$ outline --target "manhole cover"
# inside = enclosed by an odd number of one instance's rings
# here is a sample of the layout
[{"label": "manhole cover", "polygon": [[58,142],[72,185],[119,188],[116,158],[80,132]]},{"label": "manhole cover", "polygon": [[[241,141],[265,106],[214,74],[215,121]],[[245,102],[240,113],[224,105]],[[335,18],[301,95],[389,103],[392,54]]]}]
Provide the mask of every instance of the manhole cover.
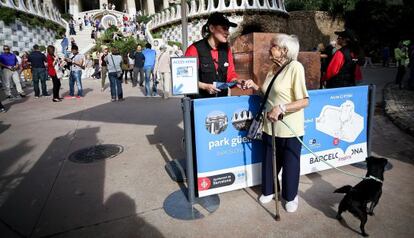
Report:
[{"label": "manhole cover", "polygon": [[118,155],[124,151],[123,147],[119,145],[109,144],[105,144],[101,145],[98,145],[81,149],[72,153],[69,157],[69,160],[76,163],[91,163],[101,161],[103,160],[112,158]]}]

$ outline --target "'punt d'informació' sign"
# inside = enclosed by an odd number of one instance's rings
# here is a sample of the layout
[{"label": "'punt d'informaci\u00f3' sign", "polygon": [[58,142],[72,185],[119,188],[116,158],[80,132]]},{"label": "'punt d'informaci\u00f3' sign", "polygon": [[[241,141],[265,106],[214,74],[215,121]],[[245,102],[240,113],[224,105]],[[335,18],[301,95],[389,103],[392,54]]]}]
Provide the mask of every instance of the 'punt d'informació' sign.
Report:
[{"label": "'punt d'informaci\u00f3' sign", "polygon": [[[225,192],[261,184],[261,162],[264,152],[261,141],[252,141],[246,138],[247,131],[254,116],[258,111],[261,100],[259,96],[246,96],[228,97],[194,100],[194,124],[197,189],[199,197]],[[301,154],[301,175],[324,170],[331,168],[322,161],[327,162],[337,167],[363,161],[367,156],[368,90],[367,86],[309,91],[310,103],[305,110],[305,134],[303,142],[319,156],[315,157],[303,147]]]}]

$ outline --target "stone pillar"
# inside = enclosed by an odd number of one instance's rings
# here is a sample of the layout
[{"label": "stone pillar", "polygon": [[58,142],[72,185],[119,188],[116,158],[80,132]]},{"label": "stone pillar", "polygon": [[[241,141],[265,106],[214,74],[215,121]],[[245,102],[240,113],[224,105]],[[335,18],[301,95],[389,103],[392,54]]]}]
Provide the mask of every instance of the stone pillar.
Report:
[{"label": "stone pillar", "polygon": [[163,9],[165,9],[169,8],[169,0],[163,0]]},{"label": "stone pillar", "polygon": [[75,20],[76,18],[77,20],[77,17],[79,13],[80,4],[80,0],[69,0],[69,13],[73,15]]},{"label": "stone pillar", "polygon": [[146,0],[148,1],[144,1],[145,6],[145,10],[147,14],[147,15],[151,15],[156,13],[155,12],[154,0]]},{"label": "stone pillar", "polygon": [[136,7],[135,0],[127,0],[127,10],[128,14],[132,16],[133,15],[135,15],[137,10],[136,11]]}]

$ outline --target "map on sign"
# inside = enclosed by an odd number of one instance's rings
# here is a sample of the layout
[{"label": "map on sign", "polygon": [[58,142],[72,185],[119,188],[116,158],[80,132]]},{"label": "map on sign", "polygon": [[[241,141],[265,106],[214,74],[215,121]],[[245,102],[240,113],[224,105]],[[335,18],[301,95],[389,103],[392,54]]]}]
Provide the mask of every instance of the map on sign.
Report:
[{"label": "map on sign", "polygon": [[316,130],[320,131],[333,137],[350,143],[354,142],[363,130],[364,128],[364,118],[360,115],[355,112],[355,106],[353,102],[349,100],[347,100],[338,107],[329,105],[323,107],[319,116],[316,120]]}]

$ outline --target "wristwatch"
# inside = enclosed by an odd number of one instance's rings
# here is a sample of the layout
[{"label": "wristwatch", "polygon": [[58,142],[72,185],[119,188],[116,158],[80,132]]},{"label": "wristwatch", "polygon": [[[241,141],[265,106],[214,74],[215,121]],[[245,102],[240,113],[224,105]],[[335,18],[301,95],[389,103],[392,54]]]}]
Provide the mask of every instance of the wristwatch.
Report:
[{"label": "wristwatch", "polygon": [[281,109],[283,115],[285,115],[286,111],[286,107],[285,104],[279,104],[279,108]]}]

